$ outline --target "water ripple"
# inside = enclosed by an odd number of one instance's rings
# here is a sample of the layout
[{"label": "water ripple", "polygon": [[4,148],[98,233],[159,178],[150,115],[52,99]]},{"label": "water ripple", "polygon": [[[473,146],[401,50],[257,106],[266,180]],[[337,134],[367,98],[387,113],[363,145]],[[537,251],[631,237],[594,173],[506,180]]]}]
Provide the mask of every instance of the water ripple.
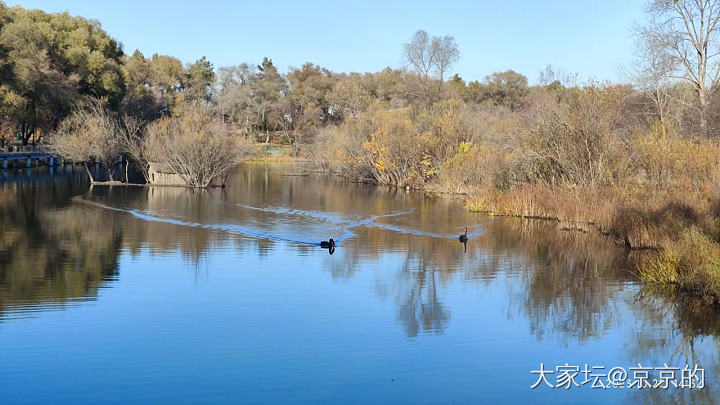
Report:
[{"label": "water ripple", "polygon": [[[395,217],[412,213],[415,209],[394,211],[386,214],[375,215],[359,220],[351,221],[332,214],[316,211],[275,207],[256,207],[240,204],[236,204],[242,208],[285,215],[295,215],[308,218],[325,220],[342,225],[343,233],[334,239],[338,246],[341,242],[357,235],[351,230],[360,227],[377,228],[410,235],[444,239],[457,239],[457,235],[443,234],[412,229],[389,224],[375,222],[380,218]],[[152,211],[118,208],[76,197],[75,201],[96,206],[100,208],[126,213],[141,220],[213,230],[258,238],[310,246],[320,246],[320,242],[307,241],[269,234],[260,229],[229,223],[209,224],[159,216]],[[469,234],[468,238],[476,237],[482,234],[482,230]]]}]

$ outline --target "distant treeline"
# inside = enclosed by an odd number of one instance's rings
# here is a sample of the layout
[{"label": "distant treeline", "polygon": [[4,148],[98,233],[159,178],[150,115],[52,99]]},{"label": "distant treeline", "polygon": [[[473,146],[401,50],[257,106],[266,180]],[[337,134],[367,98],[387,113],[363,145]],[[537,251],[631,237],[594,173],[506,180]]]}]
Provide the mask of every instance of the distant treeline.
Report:
[{"label": "distant treeline", "polygon": [[40,10],[27,10],[21,7],[8,7],[0,1],[0,111],[3,116],[0,137],[6,139],[19,135],[26,144],[36,132],[46,134],[56,129],[61,121],[69,115],[74,105],[86,96],[102,99],[107,107],[115,112],[126,111],[147,118],[154,118],[169,113],[181,92],[188,99],[205,100],[215,79],[211,64],[204,59],[185,66],[176,58],[158,55],[145,59],[138,51],[129,57],[125,55],[120,44],[106,33],[97,21],[71,16],[67,13],[46,13]]}]

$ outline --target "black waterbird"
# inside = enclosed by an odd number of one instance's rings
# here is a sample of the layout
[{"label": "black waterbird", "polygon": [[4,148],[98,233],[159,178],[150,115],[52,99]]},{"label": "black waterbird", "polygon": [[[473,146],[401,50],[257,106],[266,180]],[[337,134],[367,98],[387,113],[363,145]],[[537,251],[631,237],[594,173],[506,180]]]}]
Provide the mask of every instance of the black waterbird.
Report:
[{"label": "black waterbird", "polygon": [[467,227],[465,227],[464,230],[465,230],[464,234],[461,234],[458,239],[461,243],[465,243],[468,241],[467,232]]},{"label": "black waterbird", "polygon": [[321,241],[320,243],[320,247],[323,248],[333,248],[333,250],[336,245],[335,246],[335,241],[331,238],[330,237],[329,241]]}]

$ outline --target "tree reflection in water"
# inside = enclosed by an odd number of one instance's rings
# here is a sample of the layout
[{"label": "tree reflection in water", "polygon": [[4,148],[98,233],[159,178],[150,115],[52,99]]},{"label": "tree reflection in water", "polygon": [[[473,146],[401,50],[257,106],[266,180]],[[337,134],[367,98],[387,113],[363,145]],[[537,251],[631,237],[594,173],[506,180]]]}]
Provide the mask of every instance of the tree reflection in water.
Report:
[{"label": "tree reflection in water", "polygon": [[[553,223],[541,221],[509,219],[491,224],[498,229],[489,229],[483,240],[490,249],[506,252],[502,255],[495,255],[496,259],[492,265],[505,271],[510,270],[500,261],[503,256],[512,268],[517,269],[522,282],[512,285],[518,289],[509,295],[511,302],[508,306],[525,314],[529,321],[531,330],[539,340],[548,335],[584,342],[591,338],[600,336],[613,326],[614,318],[620,311],[610,307],[616,305],[616,294],[624,289],[624,283],[634,281],[634,276],[628,271],[632,266],[632,260],[620,249],[604,238],[572,232],[558,231]],[[522,307],[514,304],[523,302]]]},{"label": "tree reflection in water", "polygon": [[408,259],[404,270],[399,278],[400,289],[398,299],[399,303],[398,318],[404,326],[406,334],[410,337],[417,336],[420,331],[440,333],[445,329],[450,317],[450,311],[444,307],[442,303],[438,301],[437,288],[437,278],[440,273],[433,264],[422,262],[418,263]]},{"label": "tree reflection in water", "polygon": [[80,207],[69,206],[69,201],[73,194],[88,187],[84,184],[61,177],[49,182],[26,181],[0,185],[0,321],[8,310],[31,309],[38,304],[49,303],[55,306],[60,306],[79,300],[92,299],[103,284],[116,278],[118,253],[122,243],[122,233],[116,218],[108,216],[101,212],[90,212]]},{"label": "tree reflection in water", "polygon": [[701,390],[674,389],[667,392],[654,390],[636,395],[636,403],[715,403],[720,396],[715,380],[720,374],[720,317],[704,304],[677,295],[674,290],[663,287],[646,286],[641,289],[631,304],[638,319],[635,327],[629,330],[628,340],[635,344],[627,346],[628,356],[650,364],[683,366],[687,364],[691,367],[697,365],[705,370],[705,388]]},{"label": "tree reflection in water", "polygon": [[[489,219],[457,211],[459,206],[390,188],[343,184],[336,181],[277,176],[263,169],[240,172],[230,188],[223,190],[191,190],[171,188],[96,187],[88,192],[85,182],[62,177],[36,182],[0,183],[0,320],[10,313],[22,316],[24,311],[96,298],[99,288],[116,279],[121,251],[135,256],[144,251],[154,254],[179,253],[197,267],[216,248],[232,246],[240,255],[251,254],[264,258],[275,253],[302,256],[326,252],[316,248],[198,227],[140,220],[125,214],[73,203],[73,196],[112,203],[114,207],[143,210],[168,218],[197,223],[236,223],[286,231],[301,228],[299,237],[323,239],[344,231],[342,221],[358,221],[370,216],[414,208],[413,214],[378,219],[379,224],[451,235],[458,234],[456,227],[481,222],[485,233],[468,241],[467,250],[454,238],[439,238],[394,231],[370,224],[351,229],[355,236],[343,241],[332,258],[323,262],[332,278],[349,280],[370,267],[382,267],[381,277],[373,284],[378,298],[393,297],[397,321],[408,337],[442,333],[451,326],[452,308],[446,304],[449,284],[459,281],[507,289],[507,316],[527,320],[528,330],[537,340],[558,339],[564,344],[590,344],[617,327],[628,331],[624,347],[629,358],[653,365],[699,363],[715,376],[719,375],[720,317],[714,312],[667,293],[638,288],[632,271],[638,258],[599,236],[558,231],[553,223],[505,218]],[[674,402],[710,400],[716,394],[712,386],[702,391],[661,393],[651,390],[638,393],[637,402],[663,401]],[[248,210],[236,205],[237,200],[254,207],[291,207],[297,215]],[[249,195],[246,190],[259,190]]]}]

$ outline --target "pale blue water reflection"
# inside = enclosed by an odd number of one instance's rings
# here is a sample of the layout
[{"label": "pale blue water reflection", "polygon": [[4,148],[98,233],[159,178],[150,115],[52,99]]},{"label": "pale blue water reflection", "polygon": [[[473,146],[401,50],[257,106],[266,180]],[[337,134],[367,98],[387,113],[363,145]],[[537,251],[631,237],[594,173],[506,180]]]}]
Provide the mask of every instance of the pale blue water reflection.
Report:
[{"label": "pale blue water reflection", "polygon": [[[468,214],[459,203],[396,189],[344,183],[318,176],[285,176],[283,167],[251,167],[236,174],[229,188],[198,191],[170,188],[88,187],[81,177],[55,176],[0,183],[0,403],[228,403],[404,403],[551,402],[561,403],[686,402],[712,403],[717,395],[720,318],[715,314],[701,313],[640,290],[628,270],[632,258],[604,241],[557,231],[552,224]],[[565,364],[619,366],[700,363],[706,370],[706,390],[593,390],[586,386],[552,390],[546,387],[529,390],[541,361],[551,367]],[[314,245],[331,237],[341,241],[333,256]],[[465,253],[457,237],[467,225],[472,236]]]}]

